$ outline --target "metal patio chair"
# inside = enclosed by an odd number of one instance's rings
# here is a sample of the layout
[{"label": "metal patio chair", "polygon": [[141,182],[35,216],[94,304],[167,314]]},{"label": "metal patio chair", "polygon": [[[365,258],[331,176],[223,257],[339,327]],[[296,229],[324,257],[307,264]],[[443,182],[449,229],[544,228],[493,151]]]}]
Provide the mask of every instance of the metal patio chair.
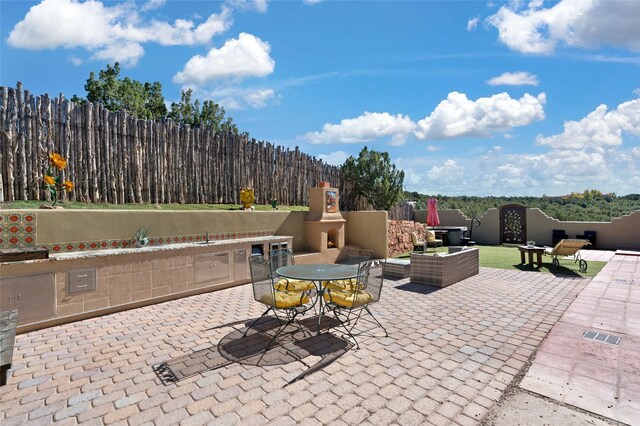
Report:
[{"label": "metal patio chair", "polygon": [[295,263],[292,250],[288,249],[276,249],[269,252],[269,260],[274,276],[275,284],[275,289],[279,291],[303,291],[310,292],[316,289],[315,283],[311,281],[295,280],[277,276],[277,269],[284,266],[294,265]]},{"label": "metal patio chair", "polygon": [[[251,275],[254,300],[268,307],[260,317],[251,323],[242,336],[246,336],[249,330],[254,327],[257,323],[271,312],[280,324],[265,350],[266,351],[277,337],[290,325],[311,308],[309,292],[303,291],[299,291],[277,290],[275,284],[270,261],[261,256],[251,256],[249,260]],[[303,333],[305,332],[302,327],[298,322],[298,326]]]},{"label": "metal patio chair", "polygon": [[[352,265],[358,265],[362,262],[370,260],[373,254],[373,250],[367,249],[350,249],[348,256],[347,264]],[[351,279],[341,280],[323,281],[323,288],[328,288],[334,290],[348,290],[352,284],[355,284],[356,280],[355,278]]]},{"label": "metal patio chair", "polygon": [[360,320],[379,326],[388,337],[388,333],[382,324],[378,321],[370,310],[370,305],[379,302],[384,279],[383,275],[384,259],[380,260],[371,260],[360,263],[357,278],[350,285],[343,289],[338,289],[327,286],[323,295],[327,310],[330,311],[359,349],[359,345],[355,336],[365,334],[362,332],[354,333],[354,329]]}]

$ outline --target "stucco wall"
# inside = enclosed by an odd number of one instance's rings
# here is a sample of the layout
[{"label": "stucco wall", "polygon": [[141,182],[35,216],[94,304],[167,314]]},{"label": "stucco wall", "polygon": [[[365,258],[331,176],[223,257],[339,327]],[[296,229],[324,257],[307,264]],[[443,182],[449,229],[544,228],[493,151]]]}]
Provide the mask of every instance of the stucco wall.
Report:
[{"label": "stucco wall", "polygon": [[285,223],[290,212],[226,211],[165,211],[141,210],[137,211],[121,210],[33,210],[37,217],[37,242],[41,244],[57,243],[71,241],[84,241],[110,239],[129,239],[140,226],[152,229],[150,236],[161,236],[203,234],[207,231],[211,234],[222,233],[270,230],[274,232]]},{"label": "stucco wall", "polygon": [[364,248],[373,250],[373,258],[384,258],[388,257],[388,216],[386,211],[352,211],[341,213],[346,220],[345,237],[345,243],[348,245],[356,245]]},{"label": "stucco wall", "polygon": [[528,239],[533,240],[540,244],[550,245],[552,241],[552,229],[563,229],[570,238],[574,238],[578,235],[582,235],[586,231],[596,231],[596,249],[635,249],[640,248],[640,209],[629,215],[614,219],[610,222],[582,222],[562,221],[549,217],[543,212],[537,209],[527,209],[527,231]]},{"label": "stucco wall", "polygon": [[[489,245],[500,244],[499,223],[499,210],[494,208],[486,211],[483,215],[478,217],[481,223],[481,226],[474,225],[472,232],[472,238],[476,243]],[[441,226],[467,226],[470,230],[471,220],[467,216],[458,209],[444,209],[438,211]],[[427,212],[426,210],[417,210],[415,214],[416,221],[425,223]]]},{"label": "stucco wall", "polygon": [[[120,210],[15,210],[19,217],[31,216],[35,217],[34,245],[60,245],[60,252],[79,250],[77,242],[84,242],[88,250],[90,242],[117,240],[129,240],[140,226],[152,229],[149,238],[164,238],[176,236],[196,236],[200,239],[207,231],[211,236],[227,234],[227,238],[233,238],[234,233],[265,235],[280,235],[293,236],[292,249],[296,252],[305,251],[309,245],[305,243],[304,224],[307,212],[303,211],[292,212],[286,211],[164,211],[143,210],[137,211]],[[387,212],[344,212],[343,216],[347,221],[345,231],[345,244],[373,249],[376,257],[387,257]],[[13,215],[11,211],[7,210],[3,212],[8,223]],[[68,249],[65,243],[72,243],[73,247]],[[23,223],[20,232],[28,225]],[[22,242],[21,245],[33,245]],[[16,221],[19,225],[23,220]],[[254,235],[241,235],[249,237]]]},{"label": "stucco wall", "polygon": [[[596,248],[612,250],[621,249],[640,249],[640,210],[636,211],[629,215],[614,219],[610,222],[592,222],[560,221],[547,215],[538,208],[527,208],[527,239],[535,241],[539,245],[552,245],[552,230],[557,229],[564,229],[569,238],[574,238],[578,235],[582,235],[586,231],[597,231]],[[499,209],[495,208],[487,210],[479,219],[482,223],[480,227],[474,226],[472,237],[477,244],[500,244],[500,220]],[[455,226],[470,226],[470,219],[456,209],[452,210],[439,210],[440,225]],[[426,210],[416,211],[416,221],[424,221],[426,217]]]}]

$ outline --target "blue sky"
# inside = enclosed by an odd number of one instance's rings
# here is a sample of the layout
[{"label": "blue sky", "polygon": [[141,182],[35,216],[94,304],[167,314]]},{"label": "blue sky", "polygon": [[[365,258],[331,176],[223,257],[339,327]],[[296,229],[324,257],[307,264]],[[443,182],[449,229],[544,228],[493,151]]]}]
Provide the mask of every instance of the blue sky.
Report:
[{"label": "blue sky", "polygon": [[118,60],[123,66],[122,75],[141,81],[161,81],[167,102],[178,100],[181,88],[193,88],[199,99],[210,99],[222,104],[241,130],[255,138],[304,151],[336,166],[365,147],[389,153],[393,162],[405,172],[405,189],[428,194],[467,195],[557,195],[592,188],[624,195],[640,191],[640,1],[583,0],[495,2],[471,1],[239,1],[99,1],[47,0],[40,2],[1,0],[0,85],[13,87],[18,80],[34,94],[85,95],[83,86],[90,71],[97,71]]}]

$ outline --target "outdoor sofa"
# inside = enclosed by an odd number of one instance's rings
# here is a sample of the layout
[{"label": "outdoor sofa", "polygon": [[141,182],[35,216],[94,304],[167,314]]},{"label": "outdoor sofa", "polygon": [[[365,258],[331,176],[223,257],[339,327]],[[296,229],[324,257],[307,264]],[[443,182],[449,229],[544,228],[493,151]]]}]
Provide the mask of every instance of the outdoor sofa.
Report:
[{"label": "outdoor sofa", "polygon": [[479,274],[479,251],[477,248],[465,247],[450,247],[448,253],[444,254],[432,254],[412,253],[410,259],[410,278],[412,283],[426,284],[441,287],[445,287],[472,276]]}]

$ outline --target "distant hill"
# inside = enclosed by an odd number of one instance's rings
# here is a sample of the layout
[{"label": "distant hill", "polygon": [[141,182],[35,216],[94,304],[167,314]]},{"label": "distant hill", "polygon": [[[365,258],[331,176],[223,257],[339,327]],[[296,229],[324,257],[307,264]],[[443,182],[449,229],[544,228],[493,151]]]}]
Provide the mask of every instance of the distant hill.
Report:
[{"label": "distant hill", "polygon": [[439,209],[459,209],[469,217],[477,217],[483,214],[490,208],[497,208],[506,204],[520,204],[532,208],[539,208],[551,217],[565,221],[587,221],[606,222],[618,217],[640,210],[640,194],[631,194],[623,196],[617,196],[613,194],[587,195],[574,193],[562,196],[523,197],[503,197],[489,196],[485,197],[469,196],[426,195],[413,192],[405,192],[405,199],[417,201],[416,209],[426,209],[426,200],[431,197],[437,197]]}]

